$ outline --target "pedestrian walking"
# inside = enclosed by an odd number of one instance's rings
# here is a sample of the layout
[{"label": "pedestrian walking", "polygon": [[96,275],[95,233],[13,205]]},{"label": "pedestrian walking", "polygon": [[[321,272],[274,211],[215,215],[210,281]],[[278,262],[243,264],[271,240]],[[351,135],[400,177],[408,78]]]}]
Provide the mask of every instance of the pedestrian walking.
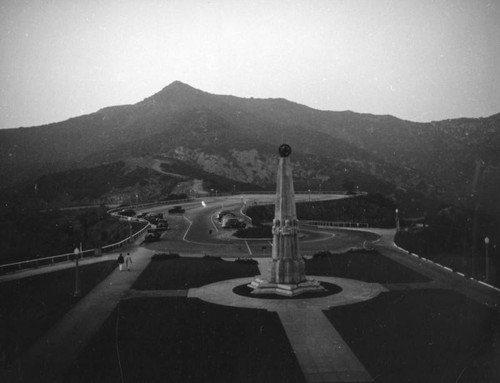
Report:
[{"label": "pedestrian walking", "polygon": [[117,260],[119,266],[119,270],[121,271],[123,270],[124,258],[122,254],[123,253],[120,253]]},{"label": "pedestrian walking", "polygon": [[130,253],[127,253],[126,257],[125,258],[125,264],[127,268],[128,271],[130,271],[130,268],[132,264],[132,259],[130,255]]}]

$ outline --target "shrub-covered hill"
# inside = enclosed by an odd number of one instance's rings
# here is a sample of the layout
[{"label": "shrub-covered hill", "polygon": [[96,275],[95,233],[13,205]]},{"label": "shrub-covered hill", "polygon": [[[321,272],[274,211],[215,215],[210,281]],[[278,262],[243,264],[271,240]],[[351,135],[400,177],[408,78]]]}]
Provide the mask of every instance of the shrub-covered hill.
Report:
[{"label": "shrub-covered hill", "polygon": [[[140,159],[135,158],[125,161],[120,161],[91,167],[81,168],[46,174],[41,176],[31,183],[6,189],[0,191],[0,199],[11,205],[25,206],[29,204],[41,208],[109,204],[129,204],[167,199],[170,194],[186,194],[214,190],[221,192],[230,192],[234,190],[260,190],[258,186],[252,184],[239,182],[195,168],[176,160],[166,159]],[[195,180],[199,181],[201,190],[193,190],[193,184]],[[0,214],[4,208],[0,205]]]},{"label": "shrub-covered hill", "polygon": [[57,199],[61,199],[88,202],[101,199],[104,196],[110,195],[114,191],[121,191],[128,188],[149,188],[154,187],[160,196],[169,194],[176,184],[176,180],[174,177],[158,173],[151,169],[138,167],[132,168],[127,167],[123,161],[114,163],[102,165],[91,168],[78,169],[45,175],[38,178],[36,186],[37,195],[44,201],[49,202]]},{"label": "shrub-covered hill", "polygon": [[330,190],[348,178],[359,186],[360,190],[391,195],[396,190],[417,191],[425,196],[457,204],[469,204],[468,197],[474,189],[477,197],[486,209],[499,209],[500,114],[481,119],[461,119],[427,123],[416,123],[389,116],[316,110],[284,99],[249,99],[207,93],[179,82],[175,82],[137,104],[108,107],[91,114],[44,126],[20,129],[1,129],[0,134],[0,176],[5,186],[34,181],[43,174],[122,161],[133,157],[140,158],[163,155],[183,161],[208,172],[237,181],[266,186],[273,183],[277,147],[285,140],[293,147],[294,179],[310,188]]}]

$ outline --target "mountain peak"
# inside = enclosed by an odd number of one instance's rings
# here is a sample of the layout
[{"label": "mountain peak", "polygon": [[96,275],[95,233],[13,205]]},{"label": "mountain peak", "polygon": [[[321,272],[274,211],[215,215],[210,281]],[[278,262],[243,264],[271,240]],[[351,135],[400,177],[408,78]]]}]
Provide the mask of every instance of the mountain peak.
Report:
[{"label": "mountain peak", "polygon": [[176,90],[174,91],[185,90],[195,91],[202,92],[199,90],[194,88],[187,84],[177,80],[168,85],[164,88],[163,88],[161,92],[169,90]]},{"label": "mountain peak", "polygon": [[140,104],[147,103],[162,103],[160,104],[169,103],[184,103],[189,100],[193,100],[206,92],[202,91],[194,88],[189,85],[184,83],[180,81],[174,81],[155,94],[143,100]]}]

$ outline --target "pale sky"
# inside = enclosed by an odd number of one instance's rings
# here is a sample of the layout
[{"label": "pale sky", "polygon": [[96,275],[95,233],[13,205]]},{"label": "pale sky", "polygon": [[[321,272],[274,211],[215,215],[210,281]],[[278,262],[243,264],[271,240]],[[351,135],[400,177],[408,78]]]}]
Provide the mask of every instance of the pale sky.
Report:
[{"label": "pale sky", "polygon": [[260,98],[285,98],[317,109],[391,115],[414,121],[428,121],[462,117],[484,117],[500,112],[500,0],[264,0],[260,1],[148,0],[0,0],[0,129],[40,125],[94,112],[106,106],[136,103],[178,80],[210,93]]}]

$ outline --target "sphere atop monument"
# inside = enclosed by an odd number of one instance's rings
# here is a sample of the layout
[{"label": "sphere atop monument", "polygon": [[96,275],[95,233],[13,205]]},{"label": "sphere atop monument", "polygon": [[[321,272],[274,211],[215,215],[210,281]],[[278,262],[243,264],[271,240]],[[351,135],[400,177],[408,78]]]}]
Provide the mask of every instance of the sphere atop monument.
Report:
[{"label": "sphere atop monument", "polygon": [[279,148],[279,153],[280,157],[287,157],[291,154],[291,150],[292,151],[290,146],[286,144],[282,144]]}]

